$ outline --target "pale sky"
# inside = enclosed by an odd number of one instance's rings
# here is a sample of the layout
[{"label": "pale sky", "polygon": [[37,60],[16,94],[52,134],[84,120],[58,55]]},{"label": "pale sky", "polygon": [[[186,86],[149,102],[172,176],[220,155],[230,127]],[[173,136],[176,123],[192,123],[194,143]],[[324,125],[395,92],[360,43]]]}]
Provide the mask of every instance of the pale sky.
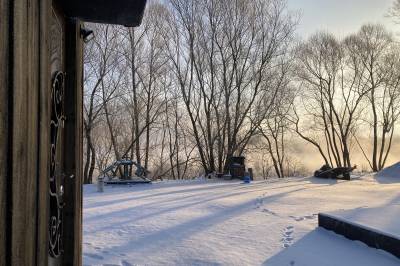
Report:
[{"label": "pale sky", "polygon": [[394,32],[400,32],[400,25],[395,25],[391,19],[385,17],[394,0],[287,0],[288,2],[289,9],[296,10],[300,10],[301,14],[300,24],[297,33],[303,37],[307,37],[318,30],[322,30],[331,32],[340,37],[342,37],[350,33],[355,32],[364,24],[369,22],[374,23],[380,23],[384,25],[390,30]]}]

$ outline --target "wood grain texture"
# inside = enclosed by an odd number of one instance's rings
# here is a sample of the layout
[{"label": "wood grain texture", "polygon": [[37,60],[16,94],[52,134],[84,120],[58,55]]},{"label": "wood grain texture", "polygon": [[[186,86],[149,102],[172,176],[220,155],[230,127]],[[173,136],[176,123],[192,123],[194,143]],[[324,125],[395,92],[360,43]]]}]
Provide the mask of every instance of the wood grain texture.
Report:
[{"label": "wood grain texture", "polygon": [[82,265],[81,257],[82,235],[82,146],[82,126],[83,122],[82,113],[82,98],[83,94],[82,81],[82,42],[80,38],[80,22],[73,19],[68,19],[66,23],[66,67],[67,75],[65,93],[65,113],[66,117],[65,128],[65,156],[64,165],[67,176],[73,176],[73,178],[66,178],[65,183],[65,200],[66,204],[64,208],[64,226],[63,230],[66,234],[64,236],[64,246],[65,254],[69,255],[64,257],[63,265]]},{"label": "wood grain texture", "polygon": [[[50,112],[51,78],[49,48],[50,29],[49,31],[52,0],[0,0],[0,204],[0,265],[48,265],[49,178],[50,124]],[[66,28],[66,67],[67,71],[66,102],[65,144],[64,163],[67,176],[73,175],[75,178],[66,178],[65,190],[66,202],[64,222],[64,248],[63,265],[81,265],[82,217],[82,69],[82,43],[80,37],[80,22],[69,19]]]},{"label": "wood grain texture", "polygon": [[8,132],[8,92],[9,88],[8,77],[8,56],[9,52],[8,45],[8,35],[9,15],[8,17],[9,4],[9,0],[0,1],[0,103],[0,167],[0,223],[0,266],[6,265],[6,237],[7,231],[6,224],[7,216],[6,218],[7,199],[6,195],[7,183],[7,168]]},{"label": "wood grain texture", "polygon": [[50,113],[50,108],[51,80],[50,76],[49,35],[49,24],[51,12],[51,0],[41,0],[39,8],[40,12],[40,19],[39,23],[40,37],[39,41],[40,45],[39,58],[40,69],[39,80],[39,152],[38,156],[39,160],[38,171],[38,193],[37,228],[38,232],[37,237],[37,265],[41,265],[46,266],[48,263],[48,218],[49,214],[48,210],[49,180],[49,169],[50,165],[49,161],[50,139],[49,129]]},{"label": "wood grain texture", "polygon": [[37,187],[38,137],[38,96],[39,44],[38,20],[39,16],[37,0],[13,0],[13,58],[12,81],[13,85],[12,114],[12,151],[11,163],[12,181],[12,191],[11,246],[11,265],[36,265],[36,235]]}]

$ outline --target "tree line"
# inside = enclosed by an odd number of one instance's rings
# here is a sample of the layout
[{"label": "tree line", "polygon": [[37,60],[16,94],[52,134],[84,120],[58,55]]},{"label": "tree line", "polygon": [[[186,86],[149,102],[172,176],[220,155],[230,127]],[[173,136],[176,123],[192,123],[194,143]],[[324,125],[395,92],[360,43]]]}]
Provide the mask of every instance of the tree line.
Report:
[{"label": "tree line", "polygon": [[[153,178],[185,179],[204,173],[228,173],[230,156],[254,153],[265,154],[270,165],[262,169],[263,175],[272,172],[279,177],[291,175],[295,171],[288,147],[293,136],[310,143],[319,153],[324,163],[334,166],[351,166],[352,152],[361,151],[373,171],[383,168],[388,158],[399,115],[400,91],[400,67],[399,48],[392,35],[381,25],[364,25],[359,32],[340,40],[328,33],[317,33],[305,41],[298,41],[295,30],[299,20],[298,13],[288,10],[285,0],[169,0],[161,2],[152,1],[148,4],[142,25],[136,28],[94,24],[87,25],[95,31],[95,38],[86,45],[84,55],[84,122],[85,150],[84,183],[91,183],[94,176],[112,162],[128,156],[149,170]],[[371,133],[372,151],[365,149],[359,138],[367,132]]]}]

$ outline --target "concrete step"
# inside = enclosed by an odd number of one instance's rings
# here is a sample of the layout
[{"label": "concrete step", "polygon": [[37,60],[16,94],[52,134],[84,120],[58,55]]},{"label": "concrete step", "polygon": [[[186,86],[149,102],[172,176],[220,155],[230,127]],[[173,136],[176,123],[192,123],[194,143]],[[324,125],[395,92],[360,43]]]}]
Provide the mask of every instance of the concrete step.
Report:
[{"label": "concrete step", "polygon": [[332,212],[334,213],[320,213],[318,216],[318,220],[319,226],[328,230],[333,231],[338,234],[342,235],[351,240],[355,240],[360,241],[371,247],[384,250],[399,258],[400,258],[400,205],[392,205],[394,206],[389,206],[373,208],[360,208],[351,210]]}]

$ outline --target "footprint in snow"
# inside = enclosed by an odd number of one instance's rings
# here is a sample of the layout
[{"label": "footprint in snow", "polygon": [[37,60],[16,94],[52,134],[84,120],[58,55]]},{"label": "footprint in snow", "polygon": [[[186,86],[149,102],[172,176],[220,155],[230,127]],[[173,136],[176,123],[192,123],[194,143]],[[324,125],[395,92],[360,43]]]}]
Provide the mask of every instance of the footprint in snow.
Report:
[{"label": "footprint in snow", "polygon": [[259,209],[261,207],[263,203],[263,199],[260,197],[259,196],[256,200],[256,208]]},{"label": "footprint in snow", "polygon": [[256,200],[256,207],[257,209],[261,207],[263,205],[265,196],[268,194],[266,193],[262,194],[264,195],[258,197]]},{"label": "footprint in snow", "polygon": [[304,216],[305,219],[313,219],[317,218],[318,215],[317,214],[314,214],[310,215]]},{"label": "footprint in snow", "polygon": [[276,212],[275,214],[275,212],[265,208],[262,210],[262,212],[273,215],[274,216],[278,216]]},{"label": "footprint in snow", "polygon": [[281,240],[282,245],[284,248],[288,248],[293,242],[294,238],[293,235],[294,231],[294,227],[292,226],[287,226],[283,232],[283,236]]},{"label": "footprint in snow", "polygon": [[317,216],[317,214],[311,214],[313,215],[299,216],[292,216],[294,215],[288,216],[298,222],[300,221],[309,220],[315,219]]},{"label": "footprint in snow", "polygon": [[300,217],[292,216],[293,215],[289,216],[291,218],[295,220],[296,221],[300,221],[304,220],[304,217]]}]

